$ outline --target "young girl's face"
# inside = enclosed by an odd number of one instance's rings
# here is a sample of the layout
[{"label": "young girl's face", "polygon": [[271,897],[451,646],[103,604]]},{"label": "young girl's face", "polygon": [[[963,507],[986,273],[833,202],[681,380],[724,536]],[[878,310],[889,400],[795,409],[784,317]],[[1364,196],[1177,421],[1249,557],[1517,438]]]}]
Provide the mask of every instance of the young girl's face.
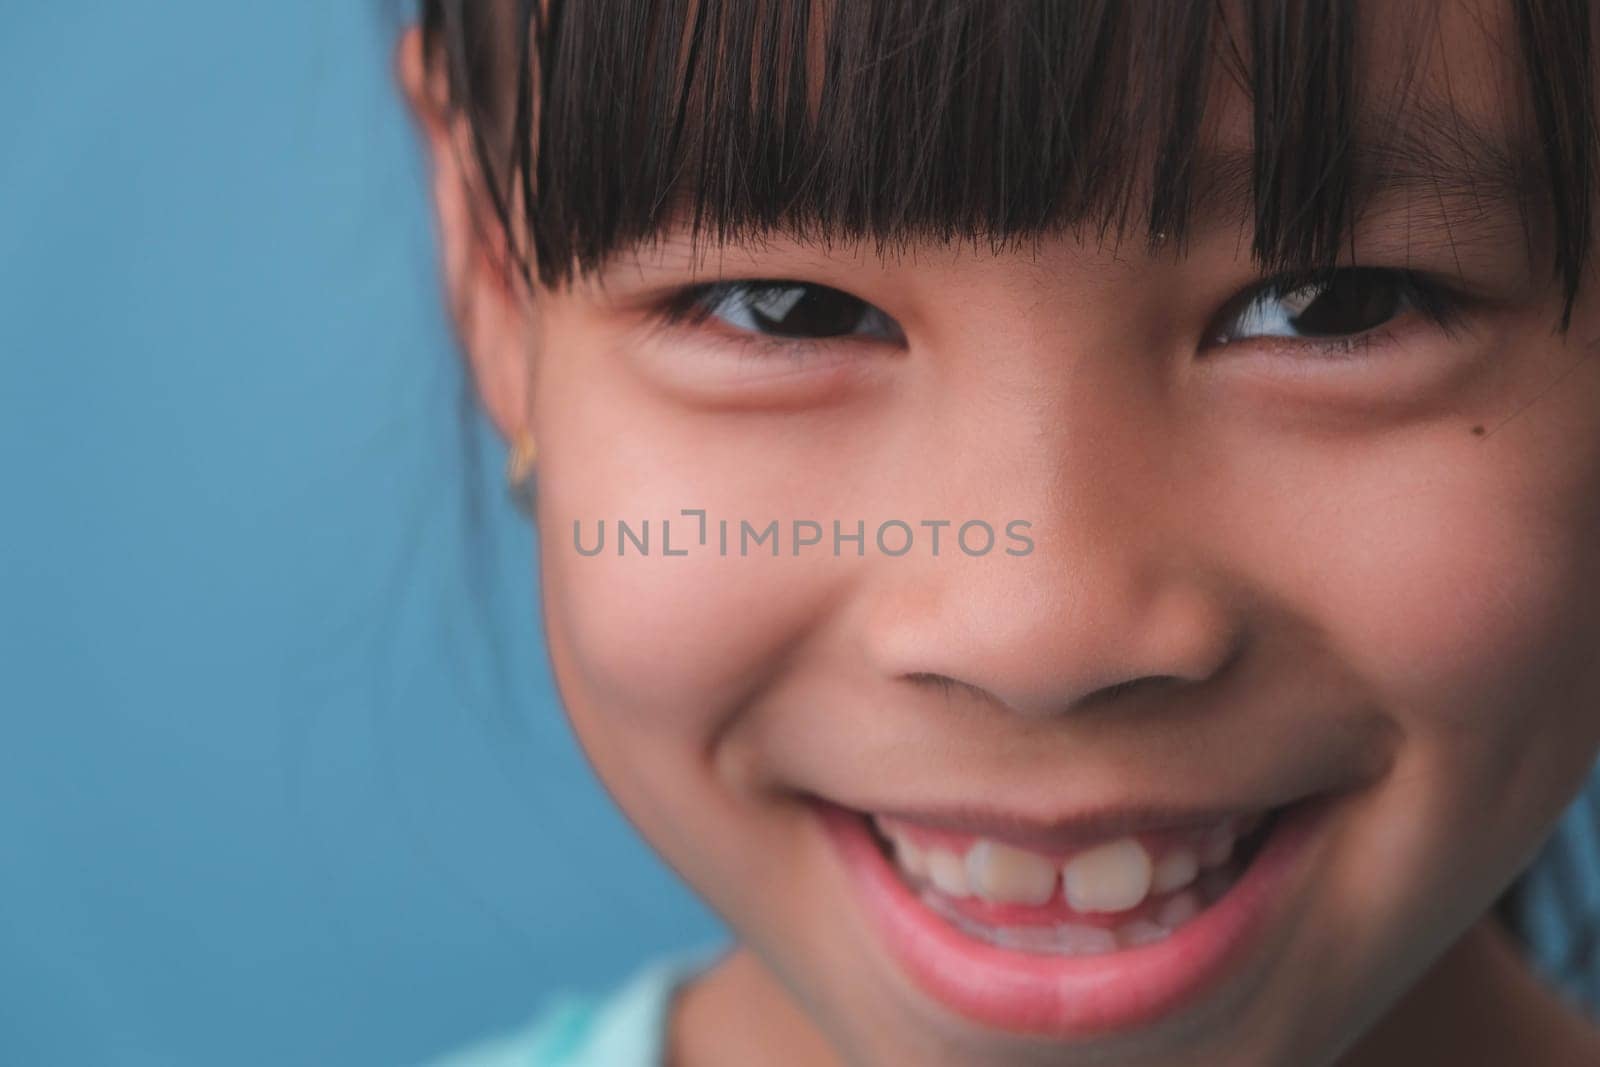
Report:
[{"label": "young girl's face", "polygon": [[[599,273],[467,331],[488,403],[508,429],[523,409],[539,445],[538,514],[544,618],[560,696],[597,773],[641,833],[731,925],[770,981],[852,1062],[886,1064],[1060,1063],[1069,1048],[1095,1063],[1321,1063],[1357,1038],[1492,902],[1526,863],[1592,763],[1599,740],[1600,626],[1600,366],[1585,345],[1600,329],[1587,286],[1560,334],[1561,292],[1464,128],[1507,139],[1513,126],[1491,11],[1452,6],[1428,54],[1381,58],[1415,65],[1424,90],[1450,98],[1462,124],[1405,127],[1433,144],[1428,177],[1392,184],[1363,205],[1347,264],[1360,264],[1320,289],[1260,290],[1235,203],[1210,207],[1181,251],[1063,235],[1017,251],[920,241],[899,257],[847,242],[703,243],[696,258],[684,233],[615,257]],[[1219,89],[1217,148],[1249,146],[1246,104]],[[694,296],[707,316],[671,321]]]}]

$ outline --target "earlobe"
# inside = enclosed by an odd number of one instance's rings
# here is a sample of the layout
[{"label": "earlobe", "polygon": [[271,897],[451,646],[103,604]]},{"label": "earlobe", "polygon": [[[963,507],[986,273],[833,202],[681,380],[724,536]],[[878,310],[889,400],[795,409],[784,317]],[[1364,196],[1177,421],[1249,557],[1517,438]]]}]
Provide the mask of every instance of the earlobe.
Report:
[{"label": "earlobe", "polygon": [[432,167],[432,193],[437,222],[441,273],[450,314],[484,408],[504,438],[514,439],[527,420],[535,322],[531,300],[523,298],[508,269],[505,244],[492,214],[478,202],[483,195],[473,180],[476,173],[470,131],[464,118],[452,108],[444,75],[425,56],[420,28],[410,27],[404,32],[396,50],[396,74],[423,137]]},{"label": "earlobe", "polygon": [[507,460],[506,475],[509,492],[514,503],[528,516],[536,518],[537,480],[536,475],[537,447],[531,432],[524,428],[519,430],[513,438]]}]

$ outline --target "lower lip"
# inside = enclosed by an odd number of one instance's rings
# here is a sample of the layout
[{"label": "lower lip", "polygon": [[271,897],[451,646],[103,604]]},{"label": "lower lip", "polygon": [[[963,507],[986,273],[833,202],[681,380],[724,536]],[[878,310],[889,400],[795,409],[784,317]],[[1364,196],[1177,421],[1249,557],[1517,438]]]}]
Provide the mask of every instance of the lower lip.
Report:
[{"label": "lower lip", "polygon": [[1074,1039],[1101,1036],[1150,1025],[1180,1010],[1206,990],[1217,987],[1264,940],[1278,905],[1328,803],[1320,799],[1299,803],[1281,813],[1260,850],[1228,893],[1159,943],[1091,956],[1050,956],[1003,949],[966,935],[927,908],[909,889],[881,851],[863,815],[832,805],[819,805],[823,824],[840,852],[872,920],[893,957],[921,990],[966,1019],[1005,1031]]}]

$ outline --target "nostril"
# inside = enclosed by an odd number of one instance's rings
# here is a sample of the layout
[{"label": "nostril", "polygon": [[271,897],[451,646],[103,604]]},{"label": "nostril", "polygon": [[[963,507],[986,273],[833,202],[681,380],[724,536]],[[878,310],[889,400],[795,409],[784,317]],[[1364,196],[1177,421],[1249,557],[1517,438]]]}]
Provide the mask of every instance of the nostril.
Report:
[{"label": "nostril", "polygon": [[[944,674],[933,672],[909,672],[902,675],[905,680],[917,685],[938,690],[947,696],[960,692],[986,705],[1008,710],[1014,710],[1008,703],[987,689]],[[1079,702],[1085,708],[1107,705],[1131,692],[1148,690],[1157,691],[1183,683],[1185,679],[1169,674],[1156,675],[1152,674],[1109,685],[1091,692]]]},{"label": "nostril", "polygon": [[1109,702],[1134,690],[1144,688],[1164,688],[1183,680],[1173,675],[1148,675],[1108,686],[1094,692],[1084,699],[1084,704],[1089,704]]},{"label": "nostril", "polygon": [[909,672],[902,676],[905,680],[917,685],[938,689],[947,694],[959,691],[985,703],[1004,706],[1003,702],[986,690],[980,687],[943,674],[928,672]]}]

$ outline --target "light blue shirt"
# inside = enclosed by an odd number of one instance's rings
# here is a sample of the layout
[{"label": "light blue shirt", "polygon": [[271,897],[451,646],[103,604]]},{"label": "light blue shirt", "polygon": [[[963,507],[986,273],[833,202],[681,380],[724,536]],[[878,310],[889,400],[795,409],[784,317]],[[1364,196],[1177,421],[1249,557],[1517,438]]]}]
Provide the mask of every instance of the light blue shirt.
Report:
[{"label": "light blue shirt", "polygon": [[689,979],[706,968],[729,949],[721,946],[657,960],[639,968],[614,991],[602,996],[562,995],[551,1001],[526,1024],[428,1062],[424,1067],[659,1067],[665,1060],[667,1028],[674,993]]}]

